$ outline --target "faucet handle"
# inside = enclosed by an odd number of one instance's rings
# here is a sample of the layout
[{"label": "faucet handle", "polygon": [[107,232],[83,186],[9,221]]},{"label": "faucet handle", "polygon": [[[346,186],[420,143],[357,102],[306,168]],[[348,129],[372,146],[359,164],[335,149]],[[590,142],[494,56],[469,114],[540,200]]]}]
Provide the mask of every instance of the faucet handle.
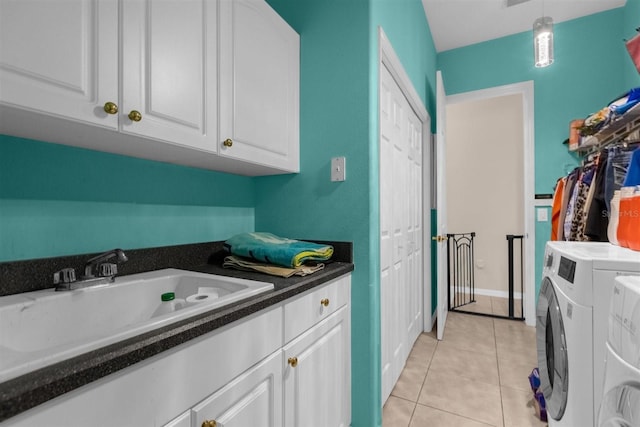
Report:
[{"label": "faucet handle", "polygon": [[114,276],[118,273],[117,264],[113,263],[102,263],[98,265],[98,275],[101,277],[105,277]]},{"label": "faucet handle", "polygon": [[54,273],[53,278],[53,283],[56,285],[63,283],[70,283],[76,281],[75,270],[74,268],[66,268],[61,270]]}]

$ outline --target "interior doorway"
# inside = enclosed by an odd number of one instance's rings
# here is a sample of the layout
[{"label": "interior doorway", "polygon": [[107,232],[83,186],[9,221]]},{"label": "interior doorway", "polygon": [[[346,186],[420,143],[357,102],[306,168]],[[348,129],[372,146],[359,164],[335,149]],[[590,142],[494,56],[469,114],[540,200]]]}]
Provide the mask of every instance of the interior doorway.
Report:
[{"label": "interior doorway", "polygon": [[447,169],[446,181],[448,234],[475,233],[473,269],[475,292],[475,301],[464,310],[504,316],[509,314],[509,296],[510,280],[514,298],[513,310],[531,325],[535,324],[534,241],[535,225],[533,221],[534,204],[533,81],[453,95],[446,97]]}]

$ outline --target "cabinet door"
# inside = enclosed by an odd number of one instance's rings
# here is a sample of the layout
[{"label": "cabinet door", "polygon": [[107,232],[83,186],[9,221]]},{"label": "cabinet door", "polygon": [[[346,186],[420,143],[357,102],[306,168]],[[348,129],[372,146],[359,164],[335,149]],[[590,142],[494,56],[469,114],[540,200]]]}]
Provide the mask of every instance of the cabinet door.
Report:
[{"label": "cabinet door", "polygon": [[277,427],[282,426],[282,353],[278,351],[244,373],[208,398],[193,408],[192,415],[196,426],[207,425],[204,421],[210,421],[209,424],[227,427],[244,427],[248,426]]},{"label": "cabinet door", "polygon": [[219,95],[219,154],[292,172],[299,172],[299,35],[263,0],[220,1]]},{"label": "cabinet door", "polygon": [[285,321],[284,330],[284,336],[285,342],[289,342],[305,331],[329,316],[340,308],[348,304],[350,300],[350,294],[351,276],[347,275],[336,279],[329,283],[300,295],[285,303],[284,308],[284,317]]},{"label": "cabinet door", "polygon": [[349,306],[344,306],[329,317],[293,341],[285,347],[284,393],[285,411],[285,427],[346,427],[350,425],[350,398],[351,394],[350,367],[350,331]]},{"label": "cabinet door", "polygon": [[[122,102],[120,118],[120,130],[125,133],[140,135],[208,151],[216,151],[216,123],[216,1],[198,0],[123,0],[122,5]],[[139,113],[138,121],[129,114],[135,111]]]},{"label": "cabinet door", "polygon": [[191,412],[192,411],[188,410],[168,423],[163,426],[164,427],[191,427]]},{"label": "cabinet door", "polygon": [[118,0],[69,0],[61,1],[39,0],[1,0],[0,5],[0,102],[6,104],[51,115],[117,129],[117,115],[105,113],[104,104],[108,102],[118,103]]}]

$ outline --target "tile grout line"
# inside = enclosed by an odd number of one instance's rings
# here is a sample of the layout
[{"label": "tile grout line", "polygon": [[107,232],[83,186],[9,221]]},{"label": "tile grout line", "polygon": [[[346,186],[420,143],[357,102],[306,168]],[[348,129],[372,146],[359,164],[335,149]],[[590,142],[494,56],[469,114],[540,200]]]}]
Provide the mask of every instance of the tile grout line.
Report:
[{"label": "tile grout line", "polygon": [[463,418],[470,421],[492,427],[496,427],[483,421],[464,415],[454,412],[440,408],[422,404],[418,403],[416,403],[416,408],[418,405],[429,408],[452,415],[456,417]]},{"label": "tile grout line", "polygon": [[504,407],[502,392],[503,393],[502,387],[500,366],[498,352],[497,338],[496,329],[496,324],[495,326],[496,319],[492,319],[492,325],[494,337],[494,342],[496,354],[496,364],[498,376],[498,387],[500,399],[501,416],[502,420],[502,426],[505,426]]},{"label": "tile grout line", "polygon": [[414,408],[410,418],[408,427],[410,427],[417,408],[418,402],[423,389],[426,383],[427,378],[433,362],[434,357],[439,345],[439,341],[436,337],[435,347],[430,357],[426,372],[425,373],[423,381],[417,396]]}]

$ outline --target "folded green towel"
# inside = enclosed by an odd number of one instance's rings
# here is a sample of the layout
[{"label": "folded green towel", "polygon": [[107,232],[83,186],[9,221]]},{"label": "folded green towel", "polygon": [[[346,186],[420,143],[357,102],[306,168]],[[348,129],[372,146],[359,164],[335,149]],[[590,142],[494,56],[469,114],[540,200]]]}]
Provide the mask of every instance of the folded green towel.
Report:
[{"label": "folded green towel", "polygon": [[225,250],[235,255],[246,257],[262,262],[296,268],[300,266],[306,261],[327,261],[332,255],[334,250],[332,246],[278,237],[270,233],[260,232],[246,233],[238,234],[225,241],[224,246]]}]

